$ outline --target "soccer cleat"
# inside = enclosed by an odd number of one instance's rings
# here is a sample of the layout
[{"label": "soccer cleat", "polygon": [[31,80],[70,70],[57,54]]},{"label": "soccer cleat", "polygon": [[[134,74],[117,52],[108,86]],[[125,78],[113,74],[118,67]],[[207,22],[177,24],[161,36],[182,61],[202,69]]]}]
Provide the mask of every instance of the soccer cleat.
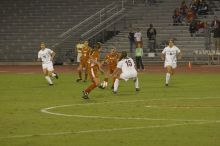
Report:
[{"label": "soccer cleat", "polygon": [[82,90],[83,94],[82,98],[86,99],[90,98],[88,96],[88,92],[84,91],[83,92]]},{"label": "soccer cleat", "polygon": [[59,77],[57,73],[53,73],[55,74],[55,78],[58,79]]},{"label": "soccer cleat", "polygon": [[49,84],[49,86],[53,86],[55,84]]},{"label": "soccer cleat", "polygon": [[99,87],[101,89],[105,89],[105,86],[104,88],[101,84]]},{"label": "soccer cleat", "polygon": [[80,78],[75,81],[78,82],[82,80],[82,78],[81,80]]},{"label": "soccer cleat", "polygon": [[138,88],[136,88],[136,91],[140,91],[140,89]]},{"label": "soccer cleat", "polygon": [[165,84],[165,86],[168,86],[168,84]]},{"label": "soccer cleat", "polygon": [[87,80],[83,80],[83,82],[87,82]]},{"label": "soccer cleat", "polygon": [[113,94],[117,94],[117,91],[113,91],[112,90]]}]

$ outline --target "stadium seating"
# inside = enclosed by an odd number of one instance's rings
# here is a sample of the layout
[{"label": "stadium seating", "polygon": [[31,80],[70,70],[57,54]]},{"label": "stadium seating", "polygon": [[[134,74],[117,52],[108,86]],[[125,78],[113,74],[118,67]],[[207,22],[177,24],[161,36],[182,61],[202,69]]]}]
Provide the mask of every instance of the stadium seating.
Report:
[{"label": "stadium seating", "polygon": [[54,1],[46,0],[27,0],[23,1],[5,0],[0,0],[0,18],[1,16],[0,25],[1,23],[0,32],[1,32],[0,39],[0,61],[33,61],[36,59],[39,48],[39,44],[41,41],[45,41],[48,47],[49,47],[56,43],[59,35],[97,11],[98,11],[110,3],[112,1],[102,0],[91,1],[89,0],[52,0]]}]

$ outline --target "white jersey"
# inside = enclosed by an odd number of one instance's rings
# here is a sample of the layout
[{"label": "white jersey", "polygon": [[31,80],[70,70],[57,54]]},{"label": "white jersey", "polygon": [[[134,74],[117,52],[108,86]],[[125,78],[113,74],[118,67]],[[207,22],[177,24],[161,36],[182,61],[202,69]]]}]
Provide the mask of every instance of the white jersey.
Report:
[{"label": "white jersey", "polygon": [[125,80],[126,81],[132,78],[136,78],[137,76],[137,71],[136,71],[134,62],[132,58],[125,58],[127,59],[122,59],[122,60],[118,62],[117,67],[118,69],[119,67],[122,71],[121,75],[120,73],[120,78]]},{"label": "white jersey", "polygon": [[44,50],[40,50],[38,53],[38,59],[39,57],[42,61],[42,64],[45,64],[52,63],[51,58],[51,54],[54,52],[50,49],[46,48]]},{"label": "white jersey", "polygon": [[142,36],[141,32],[136,32],[134,35],[134,36],[136,40],[136,41],[140,42],[142,37]]},{"label": "white jersey", "polygon": [[178,47],[174,46],[171,48],[168,46],[167,47],[166,46],[162,52],[164,55],[165,53],[165,68],[167,64],[168,65],[171,65],[172,67],[172,64],[176,64],[177,62],[177,54],[180,53],[180,49]]}]

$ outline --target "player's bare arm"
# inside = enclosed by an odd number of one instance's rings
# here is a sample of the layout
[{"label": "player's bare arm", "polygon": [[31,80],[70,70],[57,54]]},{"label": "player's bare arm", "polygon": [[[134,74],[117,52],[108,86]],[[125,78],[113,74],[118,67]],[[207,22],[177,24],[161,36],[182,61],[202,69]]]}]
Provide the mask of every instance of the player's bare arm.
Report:
[{"label": "player's bare arm", "polygon": [[161,60],[164,60],[165,58],[165,54],[161,53],[160,58],[161,56]]},{"label": "player's bare arm", "polygon": [[177,59],[179,60],[182,59],[182,52],[179,52],[177,55]]},{"label": "player's bare arm", "polygon": [[51,55],[51,60],[52,62],[54,58],[56,54],[56,53],[53,51]]}]

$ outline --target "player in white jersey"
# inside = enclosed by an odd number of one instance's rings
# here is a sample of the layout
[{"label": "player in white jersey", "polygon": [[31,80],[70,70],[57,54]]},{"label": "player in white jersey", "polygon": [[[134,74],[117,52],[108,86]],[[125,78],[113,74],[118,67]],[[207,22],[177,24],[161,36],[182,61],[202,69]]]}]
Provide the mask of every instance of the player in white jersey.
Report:
[{"label": "player in white jersey", "polygon": [[172,76],[174,72],[174,70],[177,66],[177,59],[181,59],[182,55],[182,54],[179,48],[175,46],[172,39],[170,39],[169,42],[168,46],[164,48],[164,49],[161,54],[161,59],[164,60],[164,67],[165,67],[167,72],[166,73],[166,80],[165,85],[168,86],[171,74]]},{"label": "player in white jersey", "polygon": [[49,85],[53,85],[53,83],[51,79],[51,77],[56,77],[54,78],[58,79],[58,76],[55,72],[54,74],[53,62],[52,62],[55,55],[55,52],[50,49],[45,47],[45,43],[43,42],[41,42],[40,46],[41,50],[38,53],[38,61],[42,61],[42,66],[43,72],[45,76],[45,78],[49,84]]},{"label": "player in white jersey", "polygon": [[137,72],[135,68],[135,64],[132,58],[131,58],[127,56],[127,52],[126,51],[122,51],[121,56],[118,63],[117,62],[117,67],[114,72],[113,75],[116,76],[116,80],[115,78],[113,93],[115,93],[116,94],[118,89],[119,83],[119,79],[122,79],[126,81],[130,79],[133,79],[135,86],[136,91],[139,91],[139,84],[137,74]]}]

